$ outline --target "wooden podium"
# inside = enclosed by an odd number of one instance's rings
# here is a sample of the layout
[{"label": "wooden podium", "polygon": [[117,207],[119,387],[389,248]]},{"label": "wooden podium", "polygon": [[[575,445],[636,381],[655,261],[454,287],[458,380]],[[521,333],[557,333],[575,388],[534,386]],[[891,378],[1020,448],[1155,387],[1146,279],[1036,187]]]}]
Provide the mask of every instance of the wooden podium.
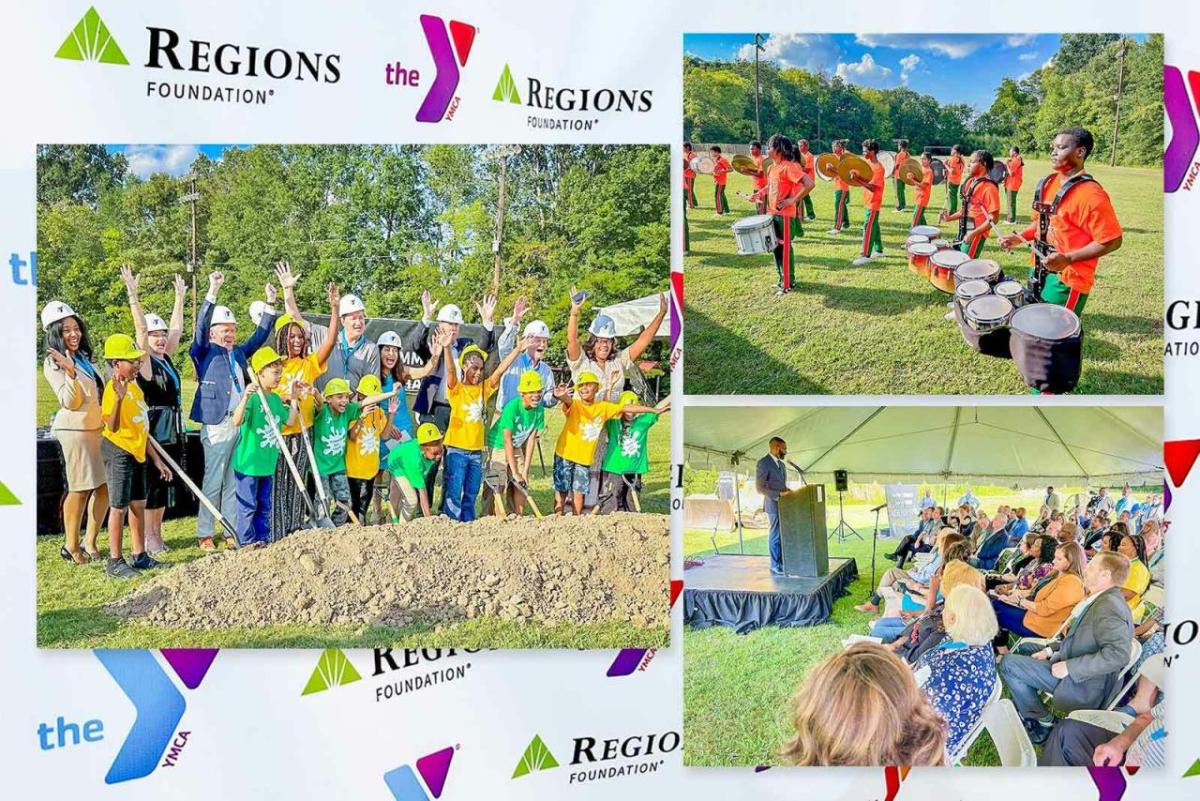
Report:
[{"label": "wooden podium", "polygon": [[799,488],[780,498],[778,504],[784,574],[788,576],[813,578],[827,576],[829,568],[824,485],[816,484]]}]

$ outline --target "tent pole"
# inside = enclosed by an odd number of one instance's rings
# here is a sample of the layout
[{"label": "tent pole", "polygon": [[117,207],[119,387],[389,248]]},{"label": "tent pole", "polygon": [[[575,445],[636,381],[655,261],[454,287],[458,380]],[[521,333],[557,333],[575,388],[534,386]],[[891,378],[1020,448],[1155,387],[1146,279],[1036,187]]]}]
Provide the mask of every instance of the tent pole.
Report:
[{"label": "tent pole", "polygon": [[743,534],[742,513],[740,503],[740,480],[738,468],[739,459],[735,459],[733,464],[734,468],[736,517],[739,545],[739,553],[745,556],[744,547]]}]

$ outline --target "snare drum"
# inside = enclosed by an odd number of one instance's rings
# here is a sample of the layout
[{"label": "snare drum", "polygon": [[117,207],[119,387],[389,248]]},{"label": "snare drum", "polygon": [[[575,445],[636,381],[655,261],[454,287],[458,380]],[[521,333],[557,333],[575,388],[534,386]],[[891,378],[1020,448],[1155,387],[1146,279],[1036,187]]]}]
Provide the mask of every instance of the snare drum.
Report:
[{"label": "snare drum", "polygon": [[928,237],[916,234],[908,236],[904,244],[905,250],[913,244],[922,243],[928,243],[929,241]]},{"label": "snare drum", "polygon": [[932,239],[939,236],[940,230],[938,227],[929,225],[918,225],[910,228],[910,234],[924,236],[928,239]]},{"label": "snare drum", "polygon": [[985,280],[991,286],[995,286],[1004,278],[999,264],[995,261],[984,259],[971,259],[961,264],[955,271],[955,284],[965,281],[979,279]]},{"label": "snare drum", "polygon": [[965,309],[968,304],[978,298],[982,297],[991,293],[991,287],[986,281],[979,279],[960,282],[954,292],[955,300],[959,305]]},{"label": "snare drum", "polygon": [[993,294],[986,294],[967,303],[962,312],[967,325],[977,332],[984,333],[994,331],[1006,326],[1013,313],[1013,306],[1007,299]]},{"label": "snare drum", "polygon": [[952,244],[949,240],[942,238],[930,239],[931,243],[940,250],[951,248]]},{"label": "snare drum", "polygon": [[925,277],[929,276],[930,272],[930,258],[938,251],[933,245],[927,242],[918,242],[907,247],[909,268],[913,272]]},{"label": "snare drum", "polygon": [[955,269],[970,258],[964,253],[954,249],[936,250],[930,258],[930,281],[937,289],[951,295],[955,290],[954,277]]},{"label": "snare drum", "polygon": [[1007,299],[1013,304],[1014,308],[1024,305],[1024,288],[1020,282],[1011,279],[1002,281],[995,285],[993,292],[999,296]]},{"label": "snare drum", "polygon": [[734,234],[739,255],[753,255],[773,252],[776,245],[776,240],[772,215],[756,215],[743,218],[732,224],[731,228]]},{"label": "snare drum", "polygon": [[1030,386],[1042,392],[1057,393],[1069,392],[1075,388],[1081,371],[1083,333],[1079,317],[1066,307],[1045,303],[1034,303],[1022,306],[1013,313],[1010,320],[1012,357],[1024,381]]}]

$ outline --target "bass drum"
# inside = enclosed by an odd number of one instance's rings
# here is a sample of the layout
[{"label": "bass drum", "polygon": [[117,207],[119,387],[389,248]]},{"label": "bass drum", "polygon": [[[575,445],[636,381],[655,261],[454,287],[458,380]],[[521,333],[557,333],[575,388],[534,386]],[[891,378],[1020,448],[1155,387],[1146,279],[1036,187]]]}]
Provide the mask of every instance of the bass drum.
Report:
[{"label": "bass drum", "polygon": [[1075,313],[1065,307],[1046,303],[1035,303],[1018,307],[1010,319],[1012,356],[1019,372],[1027,385],[1041,392],[1058,394],[1072,391],[1077,384],[1081,373],[1083,332],[1080,319]]},{"label": "bass drum", "polygon": [[891,178],[895,169],[896,159],[896,153],[892,151],[879,151],[877,155],[878,161],[883,167],[885,178]]},{"label": "bass drum", "polygon": [[714,166],[714,160],[709,156],[705,155],[699,157],[696,169],[699,173],[706,174],[711,174]]}]

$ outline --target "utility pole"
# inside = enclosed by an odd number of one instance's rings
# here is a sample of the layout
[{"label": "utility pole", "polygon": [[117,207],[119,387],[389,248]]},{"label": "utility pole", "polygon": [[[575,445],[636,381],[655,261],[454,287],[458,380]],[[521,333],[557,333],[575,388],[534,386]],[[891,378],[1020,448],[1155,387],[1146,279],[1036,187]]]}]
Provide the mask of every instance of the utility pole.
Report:
[{"label": "utility pole", "polygon": [[200,197],[196,189],[196,173],[191,172],[183,178],[189,181],[189,192],[179,198],[178,203],[190,203],[190,259],[188,265],[188,269],[191,279],[192,309],[192,319],[194,324],[197,318],[197,297],[196,284],[197,250],[196,202]]},{"label": "utility pole", "polygon": [[760,92],[759,53],[765,51],[763,44],[766,40],[766,35],[756,32],[754,41],[755,47],[755,107],[756,139],[762,143],[760,113]]},{"label": "utility pole", "polygon": [[1123,80],[1124,66],[1128,39],[1122,35],[1120,42],[1120,51],[1117,84],[1114,107],[1114,124],[1112,140],[1112,149],[1110,161],[1110,166],[1115,166],[1117,158],[1118,134],[1120,115],[1120,103],[1123,92]]},{"label": "utility pole", "polygon": [[487,158],[499,161],[499,178],[498,201],[496,220],[496,230],[493,242],[494,264],[492,295],[499,295],[502,259],[501,258],[501,247],[505,212],[507,200],[507,159],[511,156],[517,155],[521,149],[519,145],[507,145],[498,148],[490,153]]}]

